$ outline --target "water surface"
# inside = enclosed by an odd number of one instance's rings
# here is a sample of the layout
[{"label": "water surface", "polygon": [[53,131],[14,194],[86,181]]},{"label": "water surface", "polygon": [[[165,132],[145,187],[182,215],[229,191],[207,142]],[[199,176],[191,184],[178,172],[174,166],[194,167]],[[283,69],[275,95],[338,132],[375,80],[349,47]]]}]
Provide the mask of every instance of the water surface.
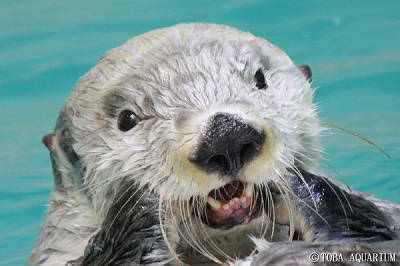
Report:
[{"label": "water surface", "polygon": [[320,115],[324,121],[341,125],[369,138],[391,155],[391,160],[363,141],[338,130],[327,132],[323,140],[327,162],[334,167],[351,187],[374,195],[378,197],[400,203],[400,87],[400,12],[400,2],[363,0],[353,1],[295,1],[183,1],[72,1],[28,0],[14,1],[3,0],[0,9],[0,196],[0,265],[21,265],[27,261],[44,216],[52,184],[52,173],[47,151],[41,141],[42,136],[52,131],[60,108],[79,77],[89,70],[105,51],[120,45],[130,38],[153,29],[170,26],[182,22],[210,22],[230,25],[265,38],[285,50],[298,65],[308,63],[313,71],[313,86],[318,87],[315,100],[319,103]]}]

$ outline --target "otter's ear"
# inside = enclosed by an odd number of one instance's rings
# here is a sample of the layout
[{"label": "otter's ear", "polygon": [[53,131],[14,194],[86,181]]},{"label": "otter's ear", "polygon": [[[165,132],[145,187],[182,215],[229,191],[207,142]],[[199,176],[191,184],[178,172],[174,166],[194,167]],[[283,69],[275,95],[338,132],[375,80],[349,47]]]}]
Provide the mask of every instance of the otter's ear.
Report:
[{"label": "otter's ear", "polygon": [[311,68],[307,65],[303,65],[299,67],[300,70],[309,82],[313,81],[312,80],[312,73]]},{"label": "otter's ear", "polygon": [[73,147],[75,140],[70,136],[69,131],[64,124],[61,128],[57,128],[54,133],[48,134],[41,139],[50,152],[50,157],[52,164],[55,183],[55,186],[65,186],[68,182],[71,186],[71,183],[78,186],[82,183],[82,177],[84,176],[84,172],[81,161],[79,157],[74,150]]},{"label": "otter's ear", "polygon": [[61,129],[56,129],[55,133],[48,134],[43,137],[42,140],[44,144],[55,158],[57,158],[59,162],[66,166],[68,165],[73,167],[77,169],[80,167],[79,163],[80,159],[74,150],[72,146],[75,142],[73,138],[70,136],[69,131],[65,126]]},{"label": "otter's ear", "polygon": [[58,143],[57,137],[55,133],[45,135],[42,139],[42,141],[46,147],[47,147],[49,151],[53,153],[57,153],[57,149],[59,146],[60,145],[55,145],[55,143]]}]

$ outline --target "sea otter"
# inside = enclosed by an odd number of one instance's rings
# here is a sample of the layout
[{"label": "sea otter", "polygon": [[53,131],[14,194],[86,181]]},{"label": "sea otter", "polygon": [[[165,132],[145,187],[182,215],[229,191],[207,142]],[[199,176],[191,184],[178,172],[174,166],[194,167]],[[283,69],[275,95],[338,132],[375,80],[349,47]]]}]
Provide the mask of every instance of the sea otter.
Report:
[{"label": "sea otter", "polygon": [[80,79],[61,111],[54,132],[45,136],[42,140],[50,151],[55,183],[47,213],[29,264],[67,265],[210,264],[261,264],[285,258],[272,251],[275,244],[289,259],[298,257],[304,260],[300,251],[323,247],[327,250],[365,250],[375,243],[395,243],[399,236],[399,206],[349,190],[332,180],[320,166],[321,148],[319,137],[323,129],[313,101],[314,90],[311,86],[311,69],[306,65],[297,67],[283,51],[265,40],[227,26],[208,24],[182,24],[168,28],[152,31],[132,39],[123,45],[106,53],[94,68]]}]

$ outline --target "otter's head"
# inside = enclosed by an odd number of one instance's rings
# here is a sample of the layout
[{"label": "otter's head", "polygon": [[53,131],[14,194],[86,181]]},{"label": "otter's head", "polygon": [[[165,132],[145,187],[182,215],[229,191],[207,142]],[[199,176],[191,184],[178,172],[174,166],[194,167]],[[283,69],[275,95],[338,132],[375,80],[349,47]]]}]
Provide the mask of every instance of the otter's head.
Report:
[{"label": "otter's head", "polygon": [[247,33],[224,26],[196,24],[188,24],[151,32],[132,39],[122,46],[107,52],[93,69],[80,79],[61,112],[57,129],[64,134],[65,142],[74,151],[74,161],[78,162],[73,175],[74,184],[88,195],[100,220],[104,218],[110,207],[122,194],[133,193],[140,188],[159,196],[161,205],[166,206],[172,214],[170,218],[177,231],[200,250],[204,242],[213,235],[230,235],[237,228],[243,229],[262,219],[264,227],[270,213],[274,193],[289,193],[285,178],[289,172],[316,171],[320,154],[319,137],[320,129],[313,97],[313,91],[310,87],[311,73],[307,66],[296,67],[284,52],[267,41]]}]

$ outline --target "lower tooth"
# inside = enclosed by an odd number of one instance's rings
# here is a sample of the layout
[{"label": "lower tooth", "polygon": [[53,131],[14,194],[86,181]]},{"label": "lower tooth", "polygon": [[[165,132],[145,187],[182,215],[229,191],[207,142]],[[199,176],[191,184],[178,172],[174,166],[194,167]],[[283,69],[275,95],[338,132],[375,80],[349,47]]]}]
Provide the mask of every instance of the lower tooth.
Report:
[{"label": "lower tooth", "polygon": [[216,200],[209,196],[208,198],[207,196],[207,202],[210,206],[212,210],[219,210],[221,206],[220,202]]},{"label": "lower tooth", "polygon": [[244,194],[249,197],[252,197],[253,193],[253,185],[252,185],[248,183],[247,182],[245,189]]},{"label": "lower tooth", "polygon": [[236,197],[234,198],[229,201],[229,205],[234,205],[234,204],[239,202],[240,201],[239,198]]}]

